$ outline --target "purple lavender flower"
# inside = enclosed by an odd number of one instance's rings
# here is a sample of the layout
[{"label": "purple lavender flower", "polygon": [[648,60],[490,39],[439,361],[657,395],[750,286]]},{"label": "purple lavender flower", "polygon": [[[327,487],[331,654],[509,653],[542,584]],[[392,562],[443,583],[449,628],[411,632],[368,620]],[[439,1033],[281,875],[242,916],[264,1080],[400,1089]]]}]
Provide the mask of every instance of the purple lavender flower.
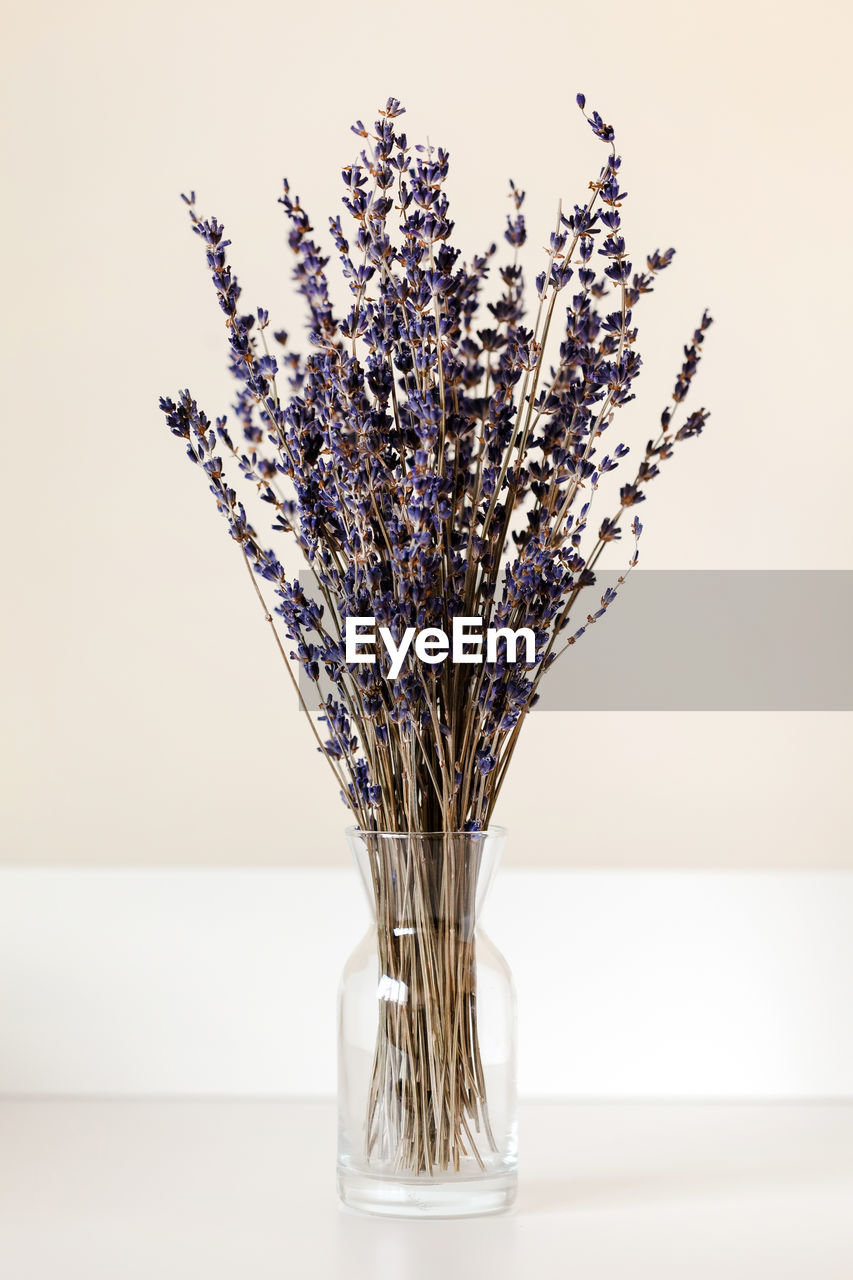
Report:
[{"label": "purple lavender flower", "polygon": [[[581,204],[559,209],[535,283],[532,317],[520,255],[527,239],[523,192],[511,180],[501,259],[495,244],[466,262],[451,241],[454,228],[446,187],[451,160],[444,148],[410,143],[397,124],[404,108],[390,97],[372,127],[355,121],[360,150],[343,172],[342,212],[328,220],[329,250],[323,248],[307,212],[285,179],[280,202],[287,222],[293,281],[305,307],[306,351],[296,352],[262,306],[246,311],[221,222],[197,215],[195,192],[184,196],[225,320],[227,356],[236,387],[230,416],[209,421],[188,392],[160,401],[168,425],[202,472],[252,575],[255,591],[345,801],[364,830],[479,830],[488,824],[520,731],[546,669],[612,606],[617,590],[608,588],[578,627],[573,614],[605,547],[622,539],[624,511],[638,506],[677,444],[701,433],[709,415],[703,407],[675,421],[696,374],[710,317],[705,313],[689,344],[658,433],[620,486],[616,511],[590,524],[593,499],[630,452],[624,440],[605,436],[632,400],[641,370],[635,309],[673,259],[674,249],[651,251],[637,270],[622,218],[626,199],[613,128],[578,95],[578,105],[606,152]],[[408,649],[397,670],[389,654],[401,651],[410,629],[449,634],[454,618],[477,618],[499,635],[493,650],[476,663],[420,660]],[[372,618],[390,641],[369,663],[347,659],[346,624],[353,618]],[[299,578],[289,576],[261,528],[264,521],[271,539],[293,538],[306,566]],[[340,315],[333,305],[327,274],[334,251],[349,300]],[[509,635],[530,633],[534,655],[513,656]],[[628,572],[635,562],[642,526],[634,514]]]}]

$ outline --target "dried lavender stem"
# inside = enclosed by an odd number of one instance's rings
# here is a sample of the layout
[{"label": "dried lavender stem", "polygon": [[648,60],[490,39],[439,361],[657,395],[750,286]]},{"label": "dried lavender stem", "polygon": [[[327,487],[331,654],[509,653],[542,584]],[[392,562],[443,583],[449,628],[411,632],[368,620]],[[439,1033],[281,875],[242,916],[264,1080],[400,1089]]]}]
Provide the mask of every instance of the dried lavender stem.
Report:
[{"label": "dried lavender stem", "polygon": [[[604,454],[604,443],[640,374],[633,309],[671,261],[674,250],[648,255],[647,270],[632,266],[624,240],[621,165],[612,128],[578,95],[578,105],[608,158],[578,205],[561,204],[538,283],[533,329],[528,329],[519,253],[527,240],[522,191],[510,183],[513,210],[503,237],[511,249],[494,302],[484,300],[493,246],[466,265],[452,245],[446,150],[412,145],[398,124],[403,106],[390,97],[372,128],[355,122],[361,153],[343,172],[345,214],[328,221],[351,301],[343,315],[331,303],[326,254],[298,197],[284,181],[282,197],[295,285],[307,310],[308,354],[293,352],[282,330],[267,342],[268,312],[246,312],[221,223],[196,214],[194,193],[185,197],[224,316],[238,436],[224,416],[211,423],[187,390],[161,403],[170,429],[202,472],[242,554],[275,643],[343,798],[365,833],[411,832],[409,854],[395,866],[386,849],[373,866],[381,971],[406,987],[410,1002],[383,1001],[364,1135],[372,1159],[389,1160],[398,1171],[442,1171],[485,1158],[493,1145],[478,1036],[473,921],[477,875],[448,838],[445,863],[431,871],[418,843],[426,832],[480,831],[488,825],[544,671],[610,607],[616,591],[607,587],[598,607],[558,650],[557,641],[609,543],[619,537],[625,509],[637,506],[676,443],[701,433],[709,414],[700,408],[673,432],[669,409],[611,519],[592,532],[590,507],[603,479],[629,452],[622,440]],[[505,643],[472,674],[467,666],[427,670],[411,656],[394,679],[383,656],[369,669],[346,660],[346,620],[367,615],[388,626],[397,642],[410,625],[450,631],[454,617],[477,617],[488,627],[532,630],[537,643],[533,663],[512,661]],[[266,508],[268,536],[293,538],[312,580],[313,599],[254,526]],[[678,406],[689,391],[710,317],[705,314],[688,347],[672,398]],[[258,577],[270,583],[278,603],[268,611]],[[557,331],[561,347],[548,373],[548,349]],[[633,566],[642,523],[632,516]],[[401,918],[414,932],[394,936]]]}]

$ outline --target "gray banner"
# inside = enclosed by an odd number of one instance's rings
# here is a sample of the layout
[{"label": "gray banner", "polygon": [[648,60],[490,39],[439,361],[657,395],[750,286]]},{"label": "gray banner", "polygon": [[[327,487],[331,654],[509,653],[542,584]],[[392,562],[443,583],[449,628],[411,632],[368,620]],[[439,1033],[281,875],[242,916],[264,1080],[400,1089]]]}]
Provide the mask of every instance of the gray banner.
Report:
[{"label": "gray banner", "polygon": [[[740,570],[644,571],[638,568],[629,577],[606,614],[542,677],[540,708],[550,710],[853,710],[853,668],[850,647],[853,624],[853,571]],[[615,585],[617,575],[601,574],[597,583],[579,597],[578,625],[597,604],[606,585]]]},{"label": "gray banner", "polygon": [[[850,657],[853,628],[853,571],[741,570],[654,571],[637,569],[631,573],[604,616],[565,652],[542,679],[537,710],[804,711],[853,711],[853,664]],[[601,572],[595,585],[582,592],[575,604],[573,622],[563,636],[576,632],[588,613],[594,612],[607,585],[616,586],[618,574]],[[299,683],[313,704],[318,689],[302,675]],[[474,677],[477,667],[465,668]]]}]

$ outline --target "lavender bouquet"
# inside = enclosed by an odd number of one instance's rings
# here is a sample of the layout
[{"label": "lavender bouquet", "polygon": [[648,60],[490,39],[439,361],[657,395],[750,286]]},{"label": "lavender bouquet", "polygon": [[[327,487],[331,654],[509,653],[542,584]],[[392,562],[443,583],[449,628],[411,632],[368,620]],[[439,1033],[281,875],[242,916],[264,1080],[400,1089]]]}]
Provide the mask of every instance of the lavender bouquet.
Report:
[{"label": "lavender bouquet", "polygon": [[[411,144],[398,125],[404,108],[390,97],[371,130],[358,120],[359,156],[343,173],[345,217],[329,218],[329,232],[351,295],[346,314],[337,314],[330,296],[326,255],[287,180],[280,198],[295,260],[293,278],[307,310],[307,350],[293,351],[287,333],[271,330],[267,310],[245,311],[221,223],[197,214],[194,193],[183,197],[206,255],[225,325],[236,390],[232,419],[208,420],[188,391],[160,402],[169,426],[203,472],[245,565],[282,660],[342,796],[370,849],[378,921],[418,916],[418,939],[404,945],[391,929],[378,928],[381,970],[420,995],[401,1016],[399,1005],[380,1016],[368,1117],[369,1147],[392,1153],[395,1169],[413,1174],[456,1168],[490,1142],[487,1103],[480,1065],[471,933],[448,926],[448,918],[467,918],[477,879],[453,833],[487,831],[521,731],[546,670],[606,612],[636,558],[642,526],[635,510],[678,443],[701,433],[709,415],[704,407],[681,415],[711,319],[703,313],[656,431],[624,478],[615,507],[593,523],[592,501],[605,475],[627,465],[628,445],[614,431],[640,370],[635,310],[675,253],[654,251],[637,270],[625,243],[620,169],[612,127],[576,100],[605,154],[582,204],[559,210],[532,294],[532,318],[519,254],[525,244],[524,193],[512,182],[502,257],[494,243],[467,263],[453,246],[446,183],[450,158],[444,148]],[[396,861],[380,833],[444,833],[443,858]],[[628,540],[624,574],[588,607],[584,602],[605,546]],[[301,575],[288,575],[274,545],[277,536],[293,539],[305,560]],[[410,1088],[390,1078],[404,1046],[421,1045]],[[457,912],[442,909],[448,894],[457,896]],[[271,535],[258,532],[266,509]]]}]

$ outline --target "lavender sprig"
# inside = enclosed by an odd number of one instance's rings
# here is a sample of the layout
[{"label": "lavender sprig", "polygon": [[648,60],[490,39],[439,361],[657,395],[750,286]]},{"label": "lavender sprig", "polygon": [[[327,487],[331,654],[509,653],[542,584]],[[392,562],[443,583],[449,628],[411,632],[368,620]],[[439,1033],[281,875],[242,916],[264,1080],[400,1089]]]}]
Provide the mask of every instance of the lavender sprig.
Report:
[{"label": "lavender sprig", "polygon": [[[307,354],[292,352],[287,334],[277,330],[271,351],[267,310],[244,311],[222,224],[197,215],[194,193],[184,197],[224,314],[230,370],[236,381],[232,428],[224,415],[211,424],[187,391],[160,402],[169,426],[201,469],[255,580],[267,583],[277,602],[269,613],[260,586],[256,592],[294,682],[298,671],[316,699],[302,698],[345,801],[364,830],[479,830],[488,824],[521,729],[545,672],[613,604],[617,588],[608,588],[580,626],[571,618],[606,546],[621,539],[624,513],[645,501],[647,486],[681,441],[700,434],[709,416],[704,407],[675,422],[695,376],[710,318],[706,312],[686,349],[669,408],[631,478],[620,485],[617,511],[592,525],[592,502],[608,476],[623,465],[630,446],[602,440],[634,397],[640,362],[636,309],[671,262],[675,250],[655,251],[635,270],[623,226],[624,191],[614,129],[578,95],[578,105],[607,154],[580,204],[559,207],[535,284],[535,311],[529,322],[520,254],[527,240],[523,192],[512,182],[504,236],[510,257],[498,267],[499,289],[487,297],[497,246],[465,263],[453,245],[447,182],[450,156],[441,146],[412,145],[398,123],[404,108],[391,97],[372,128],[354,124],[362,149],[343,173],[343,214],[329,220],[330,238],[351,296],[347,314],[335,314],[327,273],[330,262],[301,203],[285,180],[282,197],[296,288],[306,307]],[[370,668],[346,661],[345,620],[371,616],[399,643],[409,627],[450,630],[454,617],[477,616],[488,626],[533,632],[534,661],[511,661],[505,645],[477,667],[406,660],[398,673],[382,651]],[[312,593],[286,573],[274,549],[255,531],[265,510],[270,534],[294,538],[313,582]],[[633,549],[626,570],[636,563],[641,524],[632,510]]]}]

